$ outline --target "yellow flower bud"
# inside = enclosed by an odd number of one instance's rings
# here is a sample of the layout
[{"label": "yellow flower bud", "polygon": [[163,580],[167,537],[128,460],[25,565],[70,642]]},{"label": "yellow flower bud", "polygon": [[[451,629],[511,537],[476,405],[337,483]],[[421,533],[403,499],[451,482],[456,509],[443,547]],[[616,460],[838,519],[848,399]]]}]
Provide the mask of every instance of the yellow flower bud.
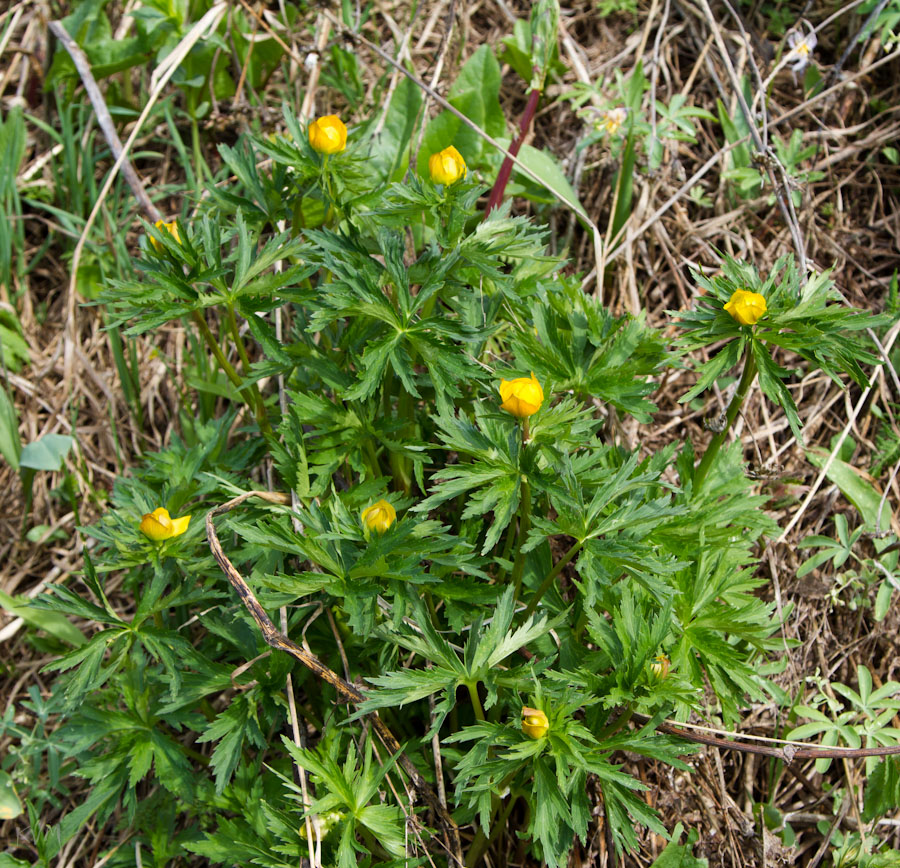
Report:
[{"label": "yellow flower bud", "polygon": [[522,377],[510,381],[502,380],[499,389],[502,400],[501,408],[519,418],[527,418],[539,410],[544,398],[542,387],[532,372],[530,378]]},{"label": "yellow flower bud", "polygon": [[546,735],[549,729],[549,722],[545,713],[541,710],[528,707],[523,707],[521,712],[522,716],[522,731],[528,736],[534,739],[539,739]]},{"label": "yellow flower bud", "polygon": [[311,147],[320,154],[331,155],[342,151],[346,148],[347,134],[347,128],[337,115],[328,115],[316,119],[309,125],[308,136]]},{"label": "yellow flower bud", "polygon": [[184,534],[188,528],[191,516],[187,515],[177,518],[171,518],[166,508],[160,507],[150,513],[143,515],[139,528],[142,533],[153,541],[161,541]]},{"label": "yellow flower bud", "polygon": [[[155,227],[161,231],[168,231],[177,243],[182,244],[178,230],[176,221],[168,222],[160,220],[155,223]],[[163,248],[163,244],[151,236],[149,241],[156,251],[162,252]]]},{"label": "yellow flower bud", "polygon": [[670,670],[671,662],[665,654],[658,654],[650,665],[650,669],[655,678],[659,680],[665,680]]},{"label": "yellow flower bud", "polygon": [[724,304],[724,308],[740,325],[753,325],[767,312],[767,305],[764,295],[746,290],[736,290],[732,295],[728,303]]},{"label": "yellow flower bud", "polygon": [[386,532],[396,520],[396,512],[393,506],[387,500],[382,499],[363,510],[361,514],[361,520],[364,526],[367,530],[382,533]]},{"label": "yellow flower bud", "polygon": [[455,147],[450,146],[432,155],[429,160],[429,169],[431,180],[436,184],[449,185],[467,176],[467,167],[464,159]]}]

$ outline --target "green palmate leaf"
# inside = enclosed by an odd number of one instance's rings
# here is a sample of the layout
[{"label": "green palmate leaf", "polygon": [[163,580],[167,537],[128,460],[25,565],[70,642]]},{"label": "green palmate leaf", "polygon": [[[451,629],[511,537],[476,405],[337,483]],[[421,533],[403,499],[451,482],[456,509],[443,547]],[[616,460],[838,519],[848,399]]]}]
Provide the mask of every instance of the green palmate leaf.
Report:
[{"label": "green palmate leaf", "polygon": [[576,284],[566,281],[555,287],[548,295],[549,304],[534,302],[531,312],[535,326],[534,333],[524,329],[514,338],[513,347],[517,361],[525,370],[533,370],[540,381],[560,390],[572,390],[585,402],[599,399],[646,422],[656,406],[645,398],[656,388],[648,377],[659,371],[668,358],[660,335],[645,325],[643,318],[613,317],[593,299],[581,292]]},{"label": "green palmate leaf", "polygon": [[699,833],[694,829],[689,832],[684,844],[680,843],[683,832],[683,825],[679,822],[672,831],[671,839],[663,851],[649,868],[708,868],[708,860],[704,858],[697,858],[692,855],[692,850],[699,837]]},{"label": "green palmate leaf", "polygon": [[[765,280],[752,265],[725,257],[721,263],[721,274],[711,278],[700,272],[693,272],[694,280],[707,294],[694,310],[679,313],[679,323],[686,332],[679,342],[684,351],[692,351],[723,340],[730,342],[701,368],[701,381],[681,400],[690,400],[738,361],[748,340],[758,369],[760,386],[766,395],[783,409],[795,436],[800,439],[800,420],[793,398],[783,382],[793,373],[780,366],[772,356],[779,348],[800,356],[820,368],[840,385],[840,374],[846,374],[862,386],[868,382],[861,365],[879,363],[868,342],[856,334],[862,330],[875,328],[888,322],[888,317],[876,316],[834,302],[838,300],[828,273],[815,274],[804,280],[799,274],[792,256],[786,256],[777,261]],[[738,289],[762,294],[766,302],[766,312],[753,328],[741,325],[724,310],[724,306]]]},{"label": "green palmate leaf", "polygon": [[217,742],[211,758],[211,765],[215,771],[216,791],[221,793],[233,774],[241,757],[241,753],[245,744],[259,748],[265,747],[265,742],[256,717],[257,713],[255,705],[246,694],[239,694],[215,720],[211,723],[197,740],[200,743],[213,741]]}]

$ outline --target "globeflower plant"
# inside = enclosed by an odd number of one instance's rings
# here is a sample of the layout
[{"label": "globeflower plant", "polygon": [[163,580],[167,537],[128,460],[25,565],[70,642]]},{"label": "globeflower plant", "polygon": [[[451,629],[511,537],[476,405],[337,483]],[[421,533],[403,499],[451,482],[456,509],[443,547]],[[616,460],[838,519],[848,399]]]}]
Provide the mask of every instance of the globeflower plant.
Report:
[{"label": "globeflower plant", "polygon": [[[417,126],[424,113],[413,83],[399,79],[386,113],[363,117],[351,155],[346,128],[335,114],[305,122],[285,109],[284,133],[245,136],[236,147],[223,146],[214,187],[179,246],[139,244],[136,274],[109,281],[97,300],[107,323],[125,336],[177,333],[185,350],[170,363],[176,409],[156,451],[116,478],[107,511],[86,533],[83,576],[52,586],[40,604],[75,620],[89,636],[50,665],[60,682],[47,693],[70,729],[58,743],[93,792],[45,838],[77,854],[82,828],[111,829],[127,843],[122,862],[144,847],[144,864],[395,865],[479,866],[506,862],[562,868],[603,840],[611,863],[650,853],[651,835],[673,836],[654,808],[647,789],[691,772],[685,760],[693,748],[672,722],[696,718],[733,731],[751,706],[794,698],[769,680],[773,655],[783,653],[785,610],[757,591],[769,574],[756,569],[763,540],[778,538],[758,480],[744,462],[755,458],[730,429],[744,400],[772,403],[772,415],[801,432],[789,386],[809,370],[867,384],[875,361],[866,330],[885,322],[840,303],[827,274],[802,275],[790,257],[765,267],[709,254],[680,311],[625,314],[551,251],[545,228],[503,206],[485,216],[485,191],[472,176],[441,125]],[[710,416],[655,439],[656,390],[662,380]],[[187,532],[191,519],[143,504],[192,504],[191,545],[161,545]],[[552,15],[534,21],[548,58],[556,52]],[[471,152],[472,175],[481,178],[501,161]],[[632,106],[624,122],[630,137],[639,120]]]}]

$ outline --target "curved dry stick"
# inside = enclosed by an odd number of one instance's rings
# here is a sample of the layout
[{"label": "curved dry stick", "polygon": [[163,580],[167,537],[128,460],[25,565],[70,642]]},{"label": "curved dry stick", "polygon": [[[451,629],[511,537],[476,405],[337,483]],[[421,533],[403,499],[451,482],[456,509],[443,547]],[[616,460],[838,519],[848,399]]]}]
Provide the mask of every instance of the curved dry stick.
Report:
[{"label": "curved dry stick", "polygon": [[[900,745],[869,748],[832,747],[813,745],[806,747],[798,747],[798,742],[782,741],[767,738],[781,746],[770,746],[733,741],[713,735],[705,735],[689,731],[676,724],[661,723],[656,726],[657,731],[679,737],[692,742],[723,749],[755,754],[777,758],[788,764],[794,759],[847,759],[892,756],[900,755]],[[651,719],[645,715],[633,714],[634,720],[646,723]]]},{"label": "curved dry stick", "polygon": [[[332,686],[344,700],[357,704],[362,703],[366,698],[360,690],[339,676],[277,629],[241,575],[224,553],[215,530],[214,518],[229,511],[254,496],[272,504],[290,505],[290,496],[282,493],[265,491],[251,491],[240,495],[210,510],[206,517],[207,538],[211,552],[260,629],[264,639],[269,646],[286,652],[298,660],[311,671]],[[376,711],[368,715],[375,730],[388,750],[399,757],[398,762],[411,779],[416,791],[441,820],[449,836],[452,858],[463,868],[462,847],[457,825],[412,761],[403,753],[402,747]]]}]

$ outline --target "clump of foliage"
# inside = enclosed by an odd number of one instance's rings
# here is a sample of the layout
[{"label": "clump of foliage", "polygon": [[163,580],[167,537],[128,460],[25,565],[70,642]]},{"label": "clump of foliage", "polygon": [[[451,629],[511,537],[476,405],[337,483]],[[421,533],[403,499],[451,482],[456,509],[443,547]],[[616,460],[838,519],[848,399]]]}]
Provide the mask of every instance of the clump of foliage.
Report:
[{"label": "clump of foliage", "polygon": [[[148,848],[156,866],[193,853],[215,863],[296,867],[315,847],[323,865],[397,865],[409,855],[450,863],[439,817],[411,797],[401,764],[373,739],[367,716],[378,713],[429,784],[443,792],[471,866],[512,826],[524,852],[555,867],[600,823],[619,852],[637,848],[643,827],[668,835],[646,798],[646,786],[623,767],[624,751],[683,769],[690,745],[656,730],[661,720],[698,714],[734,725],[746,700],[782,696],[764,675],[765,652],[783,646],[777,612],[756,594],[753,546],[777,529],[744,472],[739,445],[724,446],[725,435],[755,377],[800,434],[800,418],[785,384],[785,357],[862,382],[861,363],[875,362],[860,331],[878,320],[837,304],[827,275],[806,277],[786,258],[766,273],[728,259],[717,276],[695,275],[705,300],[674,318],[683,335],[674,347],[640,318],[610,313],[546,252],[544,231],[501,207],[484,220],[477,205],[487,188],[462,170],[449,186],[415,175],[394,179],[395,155],[352,129],[347,147],[315,151],[304,126],[288,111],[285,136],[249,138],[220,152],[237,180],[213,191],[197,218],[145,229],[137,278],[109,284],[99,297],[113,325],[133,335],[183,321],[194,340],[185,384],[229,403],[221,418],[184,416],[180,438],[114,487],[109,511],[85,533],[98,540],[77,589],[55,586],[42,606],[98,625],[88,640],[47,667],[58,674],[49,711],[64,718],[50,741],[31,740],[29,750],[91,783],[88,797],[53,830],[41,830],[38,816],[57,797],[24,781],[42,866],[86,823],[111,823]],[[616,419],[651,420],[656,375],[715,347],[685,401],[702,393],[743,359],[742,384],[699,466],[690,441],[655,453],[615,442]],[[330,684],[268,645],[210,553],[204,533],[205,512],[268,481],[290,494],[290,506],[249,499],[216,525],[224,550],[266,610],[281,613],[282,630],[364,690],[364,702],[348,707]],[[763,297],[751,323],[731,313],[739,291]],[[135,603],[130,610],[112,604],[108,584],[114,576]],[[388,128],[404,126],[396,105]]]}]

